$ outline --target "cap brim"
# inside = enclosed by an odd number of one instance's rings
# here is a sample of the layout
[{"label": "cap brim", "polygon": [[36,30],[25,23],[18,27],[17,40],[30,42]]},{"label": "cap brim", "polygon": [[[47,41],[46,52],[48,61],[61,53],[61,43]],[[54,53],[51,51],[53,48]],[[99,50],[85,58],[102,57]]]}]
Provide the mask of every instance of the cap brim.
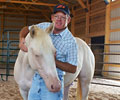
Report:
[{"label": "cap brim", "polygon": [[67,12],[61,9],[58,9],[54,11],[54,13],[59,12],[63,12],[65,14],[69,15]]}]

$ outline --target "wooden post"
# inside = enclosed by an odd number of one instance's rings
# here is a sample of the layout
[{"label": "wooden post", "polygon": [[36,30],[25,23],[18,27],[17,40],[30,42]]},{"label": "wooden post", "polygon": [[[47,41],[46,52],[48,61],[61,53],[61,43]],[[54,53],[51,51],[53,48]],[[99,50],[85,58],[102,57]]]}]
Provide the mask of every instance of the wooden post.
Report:
[{"label": "wooden post", "polygon": [[1,18],[1,30],[0,34],[1,32],[0,39],[1,41],[2,39],[2,38],[4,27],[4,15],[2,13]]},{"label": "wooden post", "polygon": [[72,12],[73,16],[71,20],[71,31],[74,36],[75,36],[75,26],[74,28],[75,24],[75,17],[74,6],[72,8]]},{"label": "wooden post", "polygon": [[90,44],[91,42],[91,38],[89,33],[91,32],[89,31],[90,25],[90,20],[89,22],[90,18],[89,14],[90,16],[89,11],[90,13],[89,9],[90,11],[90,6],[88,0],[87,0],[87,4],[88,12],[86,12],[86,28],[85,32],[86,30],[85,34],[85,38],[86,36],[85,40],[87,44]]},{"label": "wooden post", "polygon": [[[1,26],[0,37],[0,41],[2,41],[2,39],[4,27],[4,15],[3,13],[0,17],[1,17]],[[2,47],[2,42],[0,43],[0,47]],[[2,51],[3,50],[0,50],[0,54]],[[2,58],[1,56],[0,59]]]},{"label": "wooden post", "polygon": [[[110,10],[111,2],[107,5],[106,6],[106,17],[105,21],[106,19],[105,28],[105,44],[109,44],[110,32]],[[108,62],[109,58],[109,56],[107,55],[105,55],[104,60],[104,62]],[[109,52],[109,46],[105,46],[104,52]],[[110,65],[104,65],[104,70],[108,70],[108,66]],[[105,76],[109,74],[106,72],[105,74],[103,71],[103,73]]]}]

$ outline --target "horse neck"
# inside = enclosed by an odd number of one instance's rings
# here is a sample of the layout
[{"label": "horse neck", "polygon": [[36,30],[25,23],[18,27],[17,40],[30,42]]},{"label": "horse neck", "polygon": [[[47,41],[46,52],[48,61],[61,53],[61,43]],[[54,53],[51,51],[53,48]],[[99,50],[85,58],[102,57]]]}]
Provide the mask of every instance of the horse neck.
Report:
[{"label": "horse neck", "polygon": [[[32,77],[34,73],[34,71],[30,66],[28,59],[28,54],[22,51],[19,52],[21,56],[21,58],[19,58],[19,60],[22,65],[21,67],[20,65],[21,74],[22,72],[23,76]],[[19,57],[20,57],[20,56],[19,55]]]}]

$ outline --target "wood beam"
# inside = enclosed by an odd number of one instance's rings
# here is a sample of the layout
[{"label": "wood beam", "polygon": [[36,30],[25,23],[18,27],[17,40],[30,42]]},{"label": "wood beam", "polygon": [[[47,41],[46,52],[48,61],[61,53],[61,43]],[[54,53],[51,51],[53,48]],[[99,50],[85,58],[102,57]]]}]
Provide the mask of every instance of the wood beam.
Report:
[{"label": "wood beam", "polygon": [[88,11],[88,10],[86,6],[82,0],[77,0],[82,7],[83,8],[84,8],[87,13]]},{"label": "wood beam", "polygon": [[0,34],[0,38],[1,36],[0,40],[2,40],[2,36],[4,28],[4,14],[2,14],[1,16],[0,14],[1,20],[1,27],[0,27],[1,29]]},{"label": "wood beam", "polygon": [[90,6],[88,1],[86,1],[87,3],[88,10],[89,10],[86,14],[86,30],[85,35],[88,36],[90,31]]},{"label": "wood beam", "polygon": [[9,3],[22,4],[31,5],[35,5],[48,6],[55,6],[57,4],[52,4],[39,2],[33,2],[23,1],[11,0],[0,0],[0,2],[5,3]]},{"label": "wood beam", "polygon": [[0,6],[0,9],[4,9],[8,10],[6,9],[13,10],[17,10],[15,11],[20,10],[25,11],[29,11],[42,12],[50,12],[48,10],[44,10],[36,8],[33,9],[33,8],[26,9],[18,7],[10,7],[4,6]]},{"label": "wood beam", "polygon": [[58,3],[63,3],[68,5],[69,3],[65,1],[61,0],[57,0],[60,2]]},{"label": "wood beam", "polygon": [[39,14],[36,15],[36,14],[28,13],[23,13],[11,12],[0,12],[0,16],[1,14],[8,15],[21,16],[27,15],[25,16],[31,16],[31,14],[32,14],[32,17],[36,17],[40,18],[41,14],[37,15]]},{"label": "wood beam", "polygon": [[[111,5],[112,4],[108,4],[107,6],[106,4],[106,15],[105,22],[106,20],[105,25],[105,44],[109,44],[110,40],[109,42],[110,38],[110,26],[111,22],[110,24],[111,15],[110,17],[111,13],[111,9],[110,11]],[[104,58],[104,62],[108,62],[109,60],[109,55],[105,55]],[[110,49],[109,46],[105,46],[104,51],[105,52],[109,52]],[[103,70],[107,70],[108,72],[109,68],[107,66],[109,65],[104,65],[103,68]],[[107,73],[103,73],[105,72],[101,73],[104,75],[102,76],[106,76],[109,74]]]}]

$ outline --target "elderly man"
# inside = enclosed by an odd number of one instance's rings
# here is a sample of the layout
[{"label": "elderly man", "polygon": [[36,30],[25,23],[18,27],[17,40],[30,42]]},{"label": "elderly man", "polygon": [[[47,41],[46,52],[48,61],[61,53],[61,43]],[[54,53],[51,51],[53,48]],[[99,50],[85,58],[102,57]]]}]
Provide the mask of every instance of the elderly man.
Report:
[{"label": "elderly man", "polygon": [[[51,15],[51,19],[55,24],[54,30],[53,31],[50,35],[51,38],[55,48],[56,48],[56,53],[55,58],[58,75],[59,78],[61,82],[61,89],[57,92],[50,92],[47,88],[44,82],[44,81],[40,75],[39,75],[37,71],[34,76],[32,81],[32,85],[29,92],[28,96],[28,100],[63,100],[64,92],[64,78],[65,72],[75,73],[77,64],[77,45],[75,39],[69,30],[67,26],[70,22],[71,21],[70,12],[68,6],[67,6],[63,4],[59,4],[55,6],[53,10],[53,14]],[[25,38],[28,33],[31,26],[25,26],[20,32],[20,41],[19,45],[20,49],[26,52],[28,51],[27,47],[25,45]],[[52,23],[48,22],[45,22],[37,24],[37,26],[43,29],[45,29]]]}]

